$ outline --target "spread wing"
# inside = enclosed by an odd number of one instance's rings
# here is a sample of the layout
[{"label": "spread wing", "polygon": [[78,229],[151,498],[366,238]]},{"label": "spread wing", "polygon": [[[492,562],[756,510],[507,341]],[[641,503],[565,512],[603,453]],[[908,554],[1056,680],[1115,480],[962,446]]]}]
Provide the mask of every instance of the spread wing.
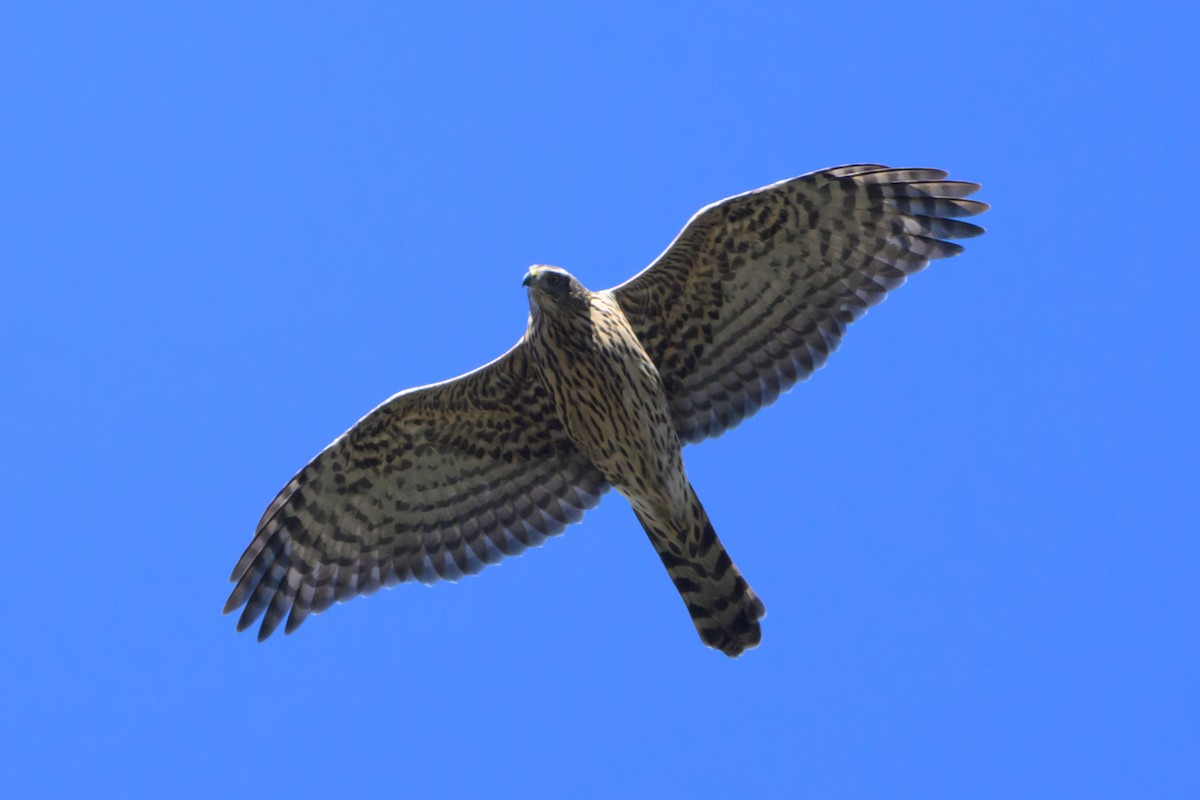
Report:
[{"label": "spread wing", "polygon": [[819,368],[839,343],[847,326],[932,259],[957,255],[963,248],[947,240],[982,234],[980,227],[955,219],[984,212],[988,205],[965,198],[979,188],[977,184],[945,180],[946,172],[930,169],[893,169],[877,165],[852,165],[812,173],[723,200],[698,212],[656,262],[612,292],[662,375],[680,440],[694,442],[723,433]]},{"label": "spread wing", "polygon": [[225,607],[225,614],[245,604],[237,626],[242,631],[264,615],[257,638],[266,639],[287,615],[286,632],[291,633],[310,613],[322,611],[337,602],[412,578],[429,584],[441,578],[455,580],[562,531],[596,503],[608,487],[602,476],[568,441],[543,388],[526,379],[527,357],[523,341],[496,361],[456,379],[402,392],[375,409],[318,455],[291,480],[268,507],[230,579],[237,583]]}]

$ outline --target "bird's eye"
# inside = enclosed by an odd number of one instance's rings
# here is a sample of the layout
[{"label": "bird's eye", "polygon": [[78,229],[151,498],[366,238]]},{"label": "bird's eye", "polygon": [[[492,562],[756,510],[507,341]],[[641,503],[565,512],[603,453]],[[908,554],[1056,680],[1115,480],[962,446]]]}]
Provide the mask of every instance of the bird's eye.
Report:
[{"label": "bird's eye", "polygon": [[549,273],[546,278],[548,286],[552,288],[562,288],[566,283],[565,278],[566,277],[559,273]]}]

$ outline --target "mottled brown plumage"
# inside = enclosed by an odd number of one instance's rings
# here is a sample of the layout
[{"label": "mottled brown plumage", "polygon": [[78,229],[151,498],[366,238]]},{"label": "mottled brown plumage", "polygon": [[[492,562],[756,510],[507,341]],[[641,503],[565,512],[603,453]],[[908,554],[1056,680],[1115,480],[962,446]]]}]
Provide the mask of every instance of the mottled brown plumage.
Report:
[{"label": "mottled brown plumage", "polygon": [[615,289],[592,293],[560,268],[533,267],[526,277],[531,306],[530,327],[521,342],[499,359],[460,378],[400,393],[370,413],[296,475],[265,511],[251,543],[234,569],[226,613],[244,604],[239,631],[261,617],[260,640],[286,619],[286,632],[333,603],[405,580],[456,579],[563,530],[613,486],[628,499],[683,598],[703,641],[733,657],[759,643],[763,606],[732,563],[686,477],[679,447],[726,431],[821,366],[852,321],[929,261],[961,252],[949,239],[978,235],[982,229],[954,218],[978,214],[988,206],[966,198],[978,185],[946,180],[942,171],[855,165],[816,172],[721,201],[700,211],[652,266]]},{"label": "mottled brown plumage", "polygon": [[565,271],[550,267],[534,267],[525,282],[531,287],[531,317],[526,343],[537,381],[549,389],[555,415],[564,425],[569,438],[606,480],[628,499],[685,602],[703,641],[734,657],[761,639],[758,621],[765,609],[726,554],[685,474],[678,437],[661,377],[612,293],[590,293]]}]

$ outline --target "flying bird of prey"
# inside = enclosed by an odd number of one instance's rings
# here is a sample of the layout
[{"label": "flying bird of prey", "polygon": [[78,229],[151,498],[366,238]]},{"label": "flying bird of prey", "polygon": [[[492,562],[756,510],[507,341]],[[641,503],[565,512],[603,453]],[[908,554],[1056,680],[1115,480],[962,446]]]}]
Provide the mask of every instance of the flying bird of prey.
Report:
[{"label": "flying bird of prey", "polygon": [[455,580],[563,531],[613,487],[628,500],[673,581],[704,643],[734,657],[759,643],[764,606],[728,556],[685,473],[680,446],[724,433],[822,366],[850,323],[933,259],[957,255],[963,248],[947,240],[979,235],[983,229],[958,219],[984,212],[988,205],[967,198],[979,185],[947,179],[941,170],[852,165],[818,171],[720,201],[699,211],[651,266],[616,288],[593,293],[562,268],[534,265],[524,276],[531,312],[523,339],[493,362],[452,380],[400,392],[369,413],[293,477],[266,510],[233,573],[226,613],[244,605],[237,627],[243,631],[261,616],[260,641],[285,620],[290,634],[314,611],[404,581]]}]

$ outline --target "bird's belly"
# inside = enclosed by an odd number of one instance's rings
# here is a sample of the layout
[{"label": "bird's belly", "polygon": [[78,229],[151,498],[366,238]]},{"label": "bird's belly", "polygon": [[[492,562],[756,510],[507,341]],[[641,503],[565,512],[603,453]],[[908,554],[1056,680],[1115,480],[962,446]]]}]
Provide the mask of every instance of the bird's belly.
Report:
[{"label": "bird's belly", "polygon": [[624,494],[658,493],[683,475],[679,441],[672,424],[664,390],[656,369],[642,350],[618,343],[577,357],[570,369],[559,372],[549,379],[560,384],[554,393],[559,413],[573,442],[600,470],[611,484]]}]

